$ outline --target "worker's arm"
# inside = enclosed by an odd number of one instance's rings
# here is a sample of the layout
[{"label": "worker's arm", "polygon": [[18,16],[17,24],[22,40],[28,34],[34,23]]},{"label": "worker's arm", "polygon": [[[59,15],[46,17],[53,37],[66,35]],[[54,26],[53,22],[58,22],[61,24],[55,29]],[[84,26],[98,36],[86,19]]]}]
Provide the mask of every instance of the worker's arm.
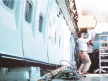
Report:
[{"label": "worker's arm", "polygon": [[81,58],[83,59],[84,58],[83,55],[83,51],[81,54]]},{"label": "worker's arm", "polygon": [[91,40],[91,36],[89,30],[87,30],[88,36],[88,38],[84,39],[84,42],[89,42],[87,41]]},{"label": "worker's arm", "polygon": [[77,52],[75,51],[74,50],[74,54],[77,55]]},{"label": "worker's arm", "polygon": [[81,54],[81,58],[84,58],[83,55],[84,54]]},{"label": "worker's arm", "polygon": [[92,38],[91,43],[92,46],[94,46],[94,40],[93,42],[94,38]]}]

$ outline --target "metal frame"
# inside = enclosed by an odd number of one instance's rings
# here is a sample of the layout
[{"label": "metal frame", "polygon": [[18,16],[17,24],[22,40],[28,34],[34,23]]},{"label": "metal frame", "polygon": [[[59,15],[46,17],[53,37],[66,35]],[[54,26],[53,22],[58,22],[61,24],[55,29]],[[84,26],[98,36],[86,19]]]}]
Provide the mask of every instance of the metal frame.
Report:
[{"label": "metal frame", "polygon": [[[101,51],[99,51],[99,74],[101,74],[101,70],[104,68],[108,68],[108,66],[103,66],[102,68],[101,63],[102,62],[108,62],[108,60],[104,59],[101,59],[101,55],[102,56],[101,54],[107,54],[108,54],[108,53],[101,53]],[[108,36],[106,35],[100,35],[99,38],[99,50],[102,50],[100,49],[104,47],[101,47],[101,43],[106,43],[107,42],[108,45]],[[107,37],[107,41],[102,41],[101,42],[101,37]],[[108,56],[108,55],[104,55],[107,56]]]}]

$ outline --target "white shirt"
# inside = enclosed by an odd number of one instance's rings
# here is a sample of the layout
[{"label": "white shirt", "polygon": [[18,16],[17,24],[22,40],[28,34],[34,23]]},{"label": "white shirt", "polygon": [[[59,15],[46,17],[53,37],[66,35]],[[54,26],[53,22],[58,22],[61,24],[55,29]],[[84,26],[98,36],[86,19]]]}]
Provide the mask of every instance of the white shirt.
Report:
[{"label": "white shirt", "polygon": [[101,51],[101,53],[108,53],[108,48],[102,48]]},{"label": "white shirt", "polygon": [[86,51],[87,51],[87,43],[90,39],[91,41],[91,36],[89,34],[88,38],[84,39],[85,38],[78,38],[79,47],[79,51],[83,51],[81,50]]},{"label": "white shirt", "polygon": [[[101,51],[101,53],[108,53],[108,49],[106,48],[102,48]],[[100,57],[105,58],[105,55],[104,54]]]},{"label": "white shirt", "polygon": [[93,53],[93,50],[94,42],[92,42],[88,44],[87,42],[87,53]]}]

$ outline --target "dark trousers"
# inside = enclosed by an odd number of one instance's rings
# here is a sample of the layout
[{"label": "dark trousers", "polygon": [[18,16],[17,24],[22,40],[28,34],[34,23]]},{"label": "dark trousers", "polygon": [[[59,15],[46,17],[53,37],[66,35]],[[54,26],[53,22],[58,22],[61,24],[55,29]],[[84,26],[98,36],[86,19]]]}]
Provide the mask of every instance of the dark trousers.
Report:
[{"label": "dark trousers", "polygon": [[76,61],[77,68],[78,70],[81,64],[82,63],[81,58],[77,58]]},{"label": "dark trousers", "polygon": [[99,59],[95,59],[94,62],[95,60],[94,65],[94,70],[99,69]]},{"label": "dark trousers", "polygon": [[81,59],[81,57],[77,55],[75,55],[75,57],[77,69],[79,69],[80,66],[82,62]]},{"label": "dark trousers", "polygon": [[93,53],[88,53],[89,57],[91,61],[91,65],[88,71],[88,72],[92,73],[93,71],[93,66],[92,68],[93,62]]}]

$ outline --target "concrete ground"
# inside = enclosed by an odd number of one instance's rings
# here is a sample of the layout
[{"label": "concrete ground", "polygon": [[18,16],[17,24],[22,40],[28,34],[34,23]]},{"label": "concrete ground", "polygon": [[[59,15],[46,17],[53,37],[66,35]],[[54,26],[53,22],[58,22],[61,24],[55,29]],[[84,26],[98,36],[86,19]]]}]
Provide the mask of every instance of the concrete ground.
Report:
[{"label": "concrete ground", "polygon": [[87,75],[83,75],[83,77],[81,79],[77,80],[62,80],[56,79],[52,81],[108,81],[108,74],[85,74]]}]

